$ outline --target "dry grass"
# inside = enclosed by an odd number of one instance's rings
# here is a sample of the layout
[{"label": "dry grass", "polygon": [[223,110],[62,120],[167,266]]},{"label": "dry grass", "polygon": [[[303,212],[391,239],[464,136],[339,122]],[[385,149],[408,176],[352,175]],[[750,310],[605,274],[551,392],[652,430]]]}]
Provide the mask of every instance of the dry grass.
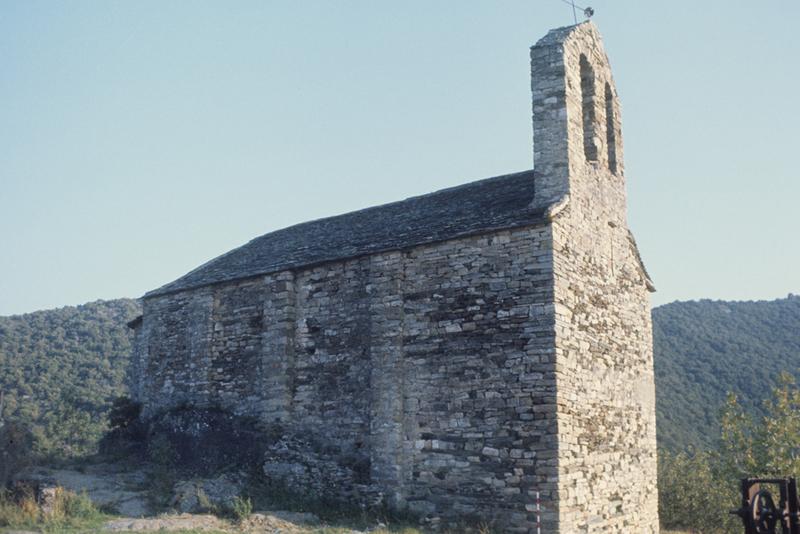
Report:
[{"label": "dry grass", "polygon": [[33,498],[24,498],[17,503],[11,500],[5,493],[0,496],[0,527],[23,528],[30,528],[36,525],[40,518],[39,509]]},{"label": "dry grass", "polygon": [[6,492],[0,492],[0,532],[4,528],[31,530],[46,532],[91,532],[96,531],[102,521],[106,516],[97,510],[86,495],[79,495],[61,488],[57,488],[51,511],[44,515],[32,495],[14,497]]}]

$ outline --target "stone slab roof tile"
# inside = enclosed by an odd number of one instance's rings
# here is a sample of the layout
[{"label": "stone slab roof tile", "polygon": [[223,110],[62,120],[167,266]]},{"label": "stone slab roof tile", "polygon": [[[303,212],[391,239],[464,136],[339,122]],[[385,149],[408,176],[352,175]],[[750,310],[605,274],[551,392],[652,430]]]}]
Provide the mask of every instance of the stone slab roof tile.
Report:
[{"label": "stone slab roof tile", "polygon": [[336,216],[303,223],[263,235],[204,264],[180,278],[146,294],[150,297],[223,282],[392,250],[399,250],[423,244],[438,242],[458,237],[539,223],[544,220],[543,210],[531,208],[534,192],[534,171],[530,170],[482,180],[401,201]]}]

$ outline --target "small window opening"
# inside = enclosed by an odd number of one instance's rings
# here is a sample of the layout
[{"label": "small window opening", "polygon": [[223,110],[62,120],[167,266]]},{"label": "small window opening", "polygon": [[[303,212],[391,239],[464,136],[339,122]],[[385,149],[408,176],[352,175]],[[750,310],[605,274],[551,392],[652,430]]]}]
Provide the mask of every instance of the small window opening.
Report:
[{"label": "small window opening", "polygon": [[616,175],[617,171],[616,136],[616,121],[613,94],[609,83],[606,83],[605,88],[606,129],[607,142],[608,160],[609,170]]},{"label": "small window opening", "polygon": [[581,54],[580,59],[581,93],[582,105],[583,135],[585,156],[588,161],[597,161],[598,157],[598,149],[596,139],[595,87],[595,77],[593,68],[589,63],[585,55]]}]

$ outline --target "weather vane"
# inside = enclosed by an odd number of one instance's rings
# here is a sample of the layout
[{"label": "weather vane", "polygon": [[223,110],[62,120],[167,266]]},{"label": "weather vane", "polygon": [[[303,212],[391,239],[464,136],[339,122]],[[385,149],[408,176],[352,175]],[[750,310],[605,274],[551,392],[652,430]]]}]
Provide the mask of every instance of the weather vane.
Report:
[{"label": "weather vane", "polygon": [[571,6],[573,11],[573,15],[575,24],[578,24],[577,13],[578,9],[582,10],[583,13],[586,18],[587,19],[591,18],[594,14],[594,8],[590,7],[581,8],[580,6],[576,6],[574,0],[560,0],[563,2]]}]

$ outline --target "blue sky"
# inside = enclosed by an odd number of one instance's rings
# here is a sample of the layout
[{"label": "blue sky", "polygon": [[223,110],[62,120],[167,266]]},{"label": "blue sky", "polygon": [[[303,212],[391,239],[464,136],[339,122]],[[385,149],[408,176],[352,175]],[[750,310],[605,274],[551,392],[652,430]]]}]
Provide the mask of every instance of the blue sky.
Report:
[{"label": "blue sky", "polygon": [[[478,179],[532,167],[528,48],[551,28],[572,23],[571,9],[559,0],[451,1],[128,1],[59,2],[3,0],[0,13],[0,315],[125,296],[135,297],[254,237],[291,224],[395,200]],[[599,0],[592,3],[612,64],[622,105],[630,223],[658,289],[653,304],[690,299],[769,299],[800,292],[800,178],[796,158],[800,149],[798,1],[703,1],[646,2]]]}]

